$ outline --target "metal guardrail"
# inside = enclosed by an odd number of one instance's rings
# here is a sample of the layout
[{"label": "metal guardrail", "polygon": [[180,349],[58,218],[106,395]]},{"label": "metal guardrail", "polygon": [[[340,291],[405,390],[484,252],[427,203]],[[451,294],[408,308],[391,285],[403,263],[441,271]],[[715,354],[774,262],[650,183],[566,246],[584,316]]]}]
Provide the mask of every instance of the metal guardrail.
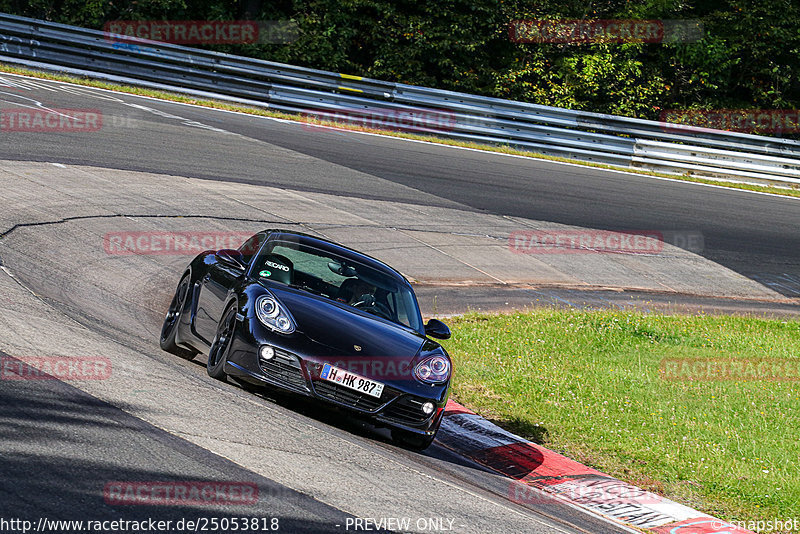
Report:
[{"label": "metal guardrail", "polygon": [[467,141],[515,146],[543,154],[671,173],[800,184],[800,142],[726,131],[690,129],[680,125],[565,109],[381,81],[151,41],[115,41],[104,32],[0,13],[0,61],[91,76],[96,78],[245,103],[285,111],[354,122],[381,119],[390,126]]}]

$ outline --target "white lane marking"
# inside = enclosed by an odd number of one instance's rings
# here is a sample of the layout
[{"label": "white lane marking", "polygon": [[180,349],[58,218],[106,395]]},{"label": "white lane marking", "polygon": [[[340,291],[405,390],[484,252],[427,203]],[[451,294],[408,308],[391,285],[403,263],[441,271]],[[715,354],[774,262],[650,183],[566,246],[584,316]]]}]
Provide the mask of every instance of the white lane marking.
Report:
[{"label": "white lane marking", "polygon": [[11,87],[14,87],[30,91],[35,89],[46,90],[52,92],[58,92],[58,89],[54,89],[39,81],[34,81],[28,78],[14,82],[5,78],[0,78],[0,82]]},{"label": "white lane marking", "polygon": [[14,82],[5,78],[0,78],[0,82],[3,86],[15,88],[20,89],[25,89],[30,90],[30,88],[22,85],[18,82]]},{"label": "white lane marking", "polygon": [[41,297],[21,281],[9,270],[6,266],[0,265],[0,271],[2,271],[18,285],[29,293],[37,299],[41,299]]},{"label": "white lane marking", "polygon": [[16,94],[0,91],[0,95],[7,95],[16,98],[29,101],[33,103],[33,105],[10,101],[8,100],[0,100],[0,102],[4,102],[16,106],[36,110],[44,110],[60,116],[66,117],[74,120],[78,120],[77,118],[61,111],[47,107],[41,102],[37,100]]},{"label": "white lane marking", "polygon": [[34,82],[34,81],[29,80],[25,82],[30,88],[29,90],[34,90],[38,89],[45,90],[52,92],[58,92],[58,89],[50,87],[39,81]]},{"label": "white lane marking", "polygon": [[69,84],[59,85],[60,82],[53,80],[45,80],[51,84],[55,84],[55,87],[48,85],[43,81],[31,81],[31,79],[26,79],[23,81],[12,81],[6,78],[0,76],[0,87],[5,87],[28,91],[37,90],[44,90],[52,92],[62,92],[79,96],[88,96],[99,99],[123,103],[125,102],[118,98],[96,93],[89,88],[84,86]]},{"label": "white lane marking", "polygon": [[70,94],[80,96],[91,96],[85,92],[79,91],[74,88],[66,87],[59,87],[60,91]]},{"label": "white lane marking", "polygon": [[[115,102],[165,118],[181,121],[183,125],[217,132],[230,135],[237,135],[232,132],[156,109],[133,103],[129,103],[117,97],[98,93],[81,86],[66,84],[55,89],[47,87],[43,84],[27,80],[23,82],[12,82],[0,77],[0,83],[6,82],[13,85],[4,85],[10,88],[17,87],[28,90],[35,89],[42,89],[52,92],[62,91],[70,94]],[[0,91],[0,95],[5,95],[31,102],[35,105],[27,105],[5,100],[0,101],[17,106],[33,109],[41,109],[74,119],[68,115],[47,107],[43,103],[32,98],[24,97],[18,94]]]},{"label": "white lane marking", "polygon": [[124,104],[126,102],[120,98],[100,93],[94,88],[83,86],[67,84],[59,85],[61,91],[80,96],[87,96],[92,98]]},{"label": "white lane marking", "polygon": [[214,131],[220,133],[231,135],[234,135],[233,132],[211,126],[192,120],[162,111],[137,104],[122,102],[127,106],[147,112],[163,118],[173,119],[181,121],[181,124],[188,126]]}]

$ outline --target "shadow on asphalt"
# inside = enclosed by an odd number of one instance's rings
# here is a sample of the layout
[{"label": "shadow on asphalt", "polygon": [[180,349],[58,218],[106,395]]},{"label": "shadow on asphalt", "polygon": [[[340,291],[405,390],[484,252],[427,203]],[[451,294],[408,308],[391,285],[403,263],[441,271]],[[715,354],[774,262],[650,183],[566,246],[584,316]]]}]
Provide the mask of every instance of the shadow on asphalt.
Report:
[{"label": "shadow on asphalt", "polygon": [[[259,528],[277,517],[281,532],[339,532],[348,515],[240,467],[233,463],[148,424],[63,382],[52,380],[1,380],[0,385],[0,448],[3,452],[0,464],[0,518],[32,521],[35,526],[39,519],[87,521],[172,521],[173,528],[181,521],[240,520],[257,518]],[[257,487],[257,498],[233,504],[224,497],[211,504],[130,505],[106,502],[105,486],[112,482],[134,483],[138,482],[183,483],[188,482],[235,482]],[[69,532],[77,529],[63,526],[52,531]]]}]

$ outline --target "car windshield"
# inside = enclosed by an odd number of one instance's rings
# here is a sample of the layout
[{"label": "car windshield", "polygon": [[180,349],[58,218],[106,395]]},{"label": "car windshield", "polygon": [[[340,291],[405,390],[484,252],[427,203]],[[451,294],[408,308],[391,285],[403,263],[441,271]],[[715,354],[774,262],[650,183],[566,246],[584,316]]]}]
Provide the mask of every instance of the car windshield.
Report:
[{"label": "car windshield", "polygon": [[274,241],[268,243],[257,257],[252,271],[254,276],[298,288],[383,318],[418,331],[422,331],[421,320],[415,296],[408,286],[396,277],[361,263],[312,246],[286,241]]}]

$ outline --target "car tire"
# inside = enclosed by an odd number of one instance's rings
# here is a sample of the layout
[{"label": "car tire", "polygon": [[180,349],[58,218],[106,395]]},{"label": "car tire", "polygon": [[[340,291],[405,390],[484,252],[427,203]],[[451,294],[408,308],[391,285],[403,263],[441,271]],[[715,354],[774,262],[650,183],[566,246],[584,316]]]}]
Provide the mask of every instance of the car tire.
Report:
[{"label": "car tire", "polygon": [[230,305],[226,309],[218,326],[217,332],[210,348],[207,364],[207,372],[210,377],[220,380],[225,381],[227,377],[224,368],[234,333],[236,318],[236,306]]},{"label": "car tire", "polygon": [[175,341],[178,328],[190,289],[190,278],[188,274],[183,277],[179,283],[164,320],[160,337],[160,347],[167,352],[171,353],[187,360],[192,360],[198,352],[184,348],[178,346]]},{"label": "car tire", "polygon": [[430,436],[422,435],[398,429],[393,429],[391,433],[393,441],[402,447],[418,451],[422,451],[426,449],[431,445],[435,438],[435,436]]}]

